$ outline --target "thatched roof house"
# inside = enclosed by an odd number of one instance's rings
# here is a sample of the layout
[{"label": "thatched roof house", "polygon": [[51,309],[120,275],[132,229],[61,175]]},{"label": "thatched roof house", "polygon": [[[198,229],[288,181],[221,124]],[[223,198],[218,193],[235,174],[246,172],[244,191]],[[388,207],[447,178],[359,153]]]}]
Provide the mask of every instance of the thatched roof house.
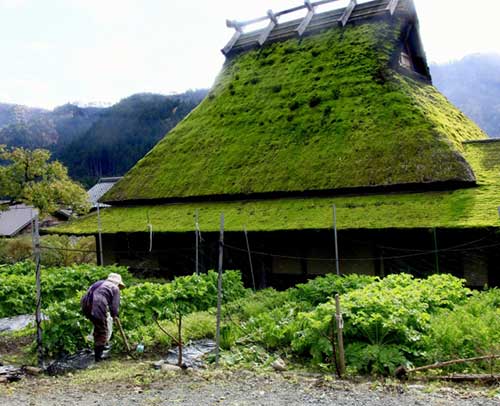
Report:
[{"label": "thatched roof house", "polygon": [[[426,238],[429,229],[438,229],[446,247],[471,242],[479,231],[496,229],[500,224],[497,208],[500,202],[500,143],[488,141],[486,135],[432,86],[412,0],[375,0],[322,13],[316,3],[307,2],[301,7],[305,16],[280,24],[280,17],[287,13],[267,13],[268,27],[243,34],[241,23],[228,22],[237,32],[225,48],[226,64],[206,99],[123,177],[101,200],[114,206],[101,214],[109,261],[122,261],[119,252],[145,251],[149,223],[158,237],[173,250],[172,240],[191,252],[174,261],[176,267],[187,264],[194,245],[191,235],[195,228],[194,213],[198,210],[200,229],[216,238],[220,212],[225,212],[225,231],[234,232],[235,242],[244,227],[255,234],[251,239],[264,251],[261,266],[263,274],[288,273],[306,276],[331,270],[332,205],[337,205],[337,229],[345,231],[342,249],[353,258],[343,258],[343,270],[384,274],[402,269],[417,270],[419,264],[400,266],[398,260],[387,269],[387,248],[384,240],[432,257],[433,268],[441,259],[436,235]],[[471,284],[498,283],[494,271],[489,271],[482,251],[481,267],[464,257],[448,271],[477,279]],[[96,234],[96,217],[90,216],[59,228],[60,233]],[[153,261],[158,268],[171,269],[172,252],[162,257],[157,244],[158,254]],[[247,267],[234,256],[233,266]],[[324,259],[323,265],[311,265],[313,260]],[[362,233],[362,245],[353,232]]]}]

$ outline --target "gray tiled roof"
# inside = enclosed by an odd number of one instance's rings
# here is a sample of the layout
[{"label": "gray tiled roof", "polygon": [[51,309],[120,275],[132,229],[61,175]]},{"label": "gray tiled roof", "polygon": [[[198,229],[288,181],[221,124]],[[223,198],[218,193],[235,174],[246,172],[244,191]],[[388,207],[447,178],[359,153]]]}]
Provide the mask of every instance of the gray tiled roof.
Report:
[{"label": "gray tiled roof", "polygon": [[[89,200],[93,208],[96,208],[99,200],[117,181],[121,179],[121,177],[114,177],[112,178],[101,178],[97,184],[96,184],[90,189],[88,191]],[[98,207],[109,207],[109,205],[104,204],[100,203]]]},{"label": "gray tiled roof", "polygon": [[0,236],[9,237],[15,236],[17,234],[30,224],[33,218],[38,214],[38,210],[32,207],[24,205],[17,205],[13,206],[10,206],[8,210],[0,211]]}]

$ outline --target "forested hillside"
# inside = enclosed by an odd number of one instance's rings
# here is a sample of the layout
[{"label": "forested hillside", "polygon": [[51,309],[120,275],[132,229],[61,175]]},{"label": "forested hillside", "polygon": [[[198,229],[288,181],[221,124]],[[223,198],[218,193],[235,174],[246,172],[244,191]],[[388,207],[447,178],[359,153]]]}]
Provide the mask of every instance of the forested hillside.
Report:
[{"label": "forested hillside", "polygon": [[151,94],[140,94],[132,96],[105,110],[89,130],[77,137],[55,156],[62,161],[70,168],[70,174],[85,183],[90,184],[98,178],[104,176],[110,176],[123,175],[200,102],[206,95],[205,89],[174,96],[166,96]]},{"label": "forested hillside", "polygon": [[468,56],[459,61],[441,65],[432,65],[431,69],[434,85],[458,107],[492,137],[500,137],[500,55],[477,54]]},{"label": "forested hillside", "polygon": [[207,90],[198,90],[170,96],[151,94],[139,94],[131,96],[108,108],[92,107],[80,107],[69,103],[51,111],[18,105],[0,104],[0,143],[13,147],[42,148],[50,150],[54,156],[67,166],[72,177],[89,186],[102,176],[121,176],[143,156],[172,128],[190,112],[206,96]]},{"label": "forested hillside", "polygon": [[66,144],[89,129],[95,121],[99,119],[101,112],[105,109],[97,108],[83,108],[69,104],[57,108],[52,111],[17,105],[10,105],[2,104],[0,108],[0,143],[15,147],[36,148],[45,148],[55,152],[59,150]]}]

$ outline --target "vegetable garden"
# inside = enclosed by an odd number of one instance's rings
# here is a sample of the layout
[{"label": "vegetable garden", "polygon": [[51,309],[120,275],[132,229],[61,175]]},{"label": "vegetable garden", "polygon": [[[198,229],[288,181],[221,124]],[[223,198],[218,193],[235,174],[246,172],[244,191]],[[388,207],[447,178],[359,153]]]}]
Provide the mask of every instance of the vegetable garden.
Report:
[{"label": "vegetable garden", "polygon": [[[348,374],[392,375],[398,366],[417,366],[441,361],[500,353],[500,289],[472,291],[464,286],[464,281],[449,275],[433,275],[425,279],[417,279],[407,274],[390,275],[385,278],[355,275],[344,276],[326,275],[282,292],[267,289],[256,292],[244,288],[239,271],[226,271],[223,276],[223,306],[221,334],[221,363],[228,367],[266,367],[279,357],[297,367],[325,371],[335,371],[332,342],[332,321],[335,316],[334,294],[340,294],[344,323],[344,338]],[[121,274],[127,286],[122,292],[121,321],[132,342],[145,344],[146,353],[165,352],[173,344],[172,339],[158,328],[155,318],[164,330],[175,336],[177,331],[176,316],[183,315],[182,333],[183,341],[215,337],[215,308],[217,301],[217,273],[211,271],[206,274],[179,277],[169,282],[136,279],[124,268],[80,265],[71,267],[43,269],[43,313],[48,319],[43,322],[43,342],[46,356],[53,357],[90,346],[87,340],[92,325],[80,313],[80,299],[89,285],[113,272]],[[34,265],[28,261],[12,265],[0,266],[0,318],[34,312],[35,303],[34,284]],[[498,372],[500,362],[448,366],[447,372]],[[114,335],[114,350],[123,349],[120,336]]]}]

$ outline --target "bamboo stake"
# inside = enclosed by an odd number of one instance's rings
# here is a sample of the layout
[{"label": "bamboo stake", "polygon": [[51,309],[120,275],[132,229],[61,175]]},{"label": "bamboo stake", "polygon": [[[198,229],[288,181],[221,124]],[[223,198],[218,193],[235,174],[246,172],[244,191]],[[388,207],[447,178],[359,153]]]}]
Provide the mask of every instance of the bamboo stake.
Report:
[{"label": "bamboo stake", "polygon": [[343,376],[345,372],[345,358],[343,338],[343,320],[341,311],[340,306],[340,301],[339,296],[337,293],[335,296],[336,311],[337,329],[338,350],[339,358],[339,377]]},{"label": "bamboo stake", "polygon": [[222,279],[223,257],[224,235],[224,215],[225,214],[221,213],[220,222],[220,230],[219,253],[218,281],[217,311],[216,328],[216,359],[215,363],[217,367],[219,363],[220,341],[220,330],[221,314],[222,292]]}]

